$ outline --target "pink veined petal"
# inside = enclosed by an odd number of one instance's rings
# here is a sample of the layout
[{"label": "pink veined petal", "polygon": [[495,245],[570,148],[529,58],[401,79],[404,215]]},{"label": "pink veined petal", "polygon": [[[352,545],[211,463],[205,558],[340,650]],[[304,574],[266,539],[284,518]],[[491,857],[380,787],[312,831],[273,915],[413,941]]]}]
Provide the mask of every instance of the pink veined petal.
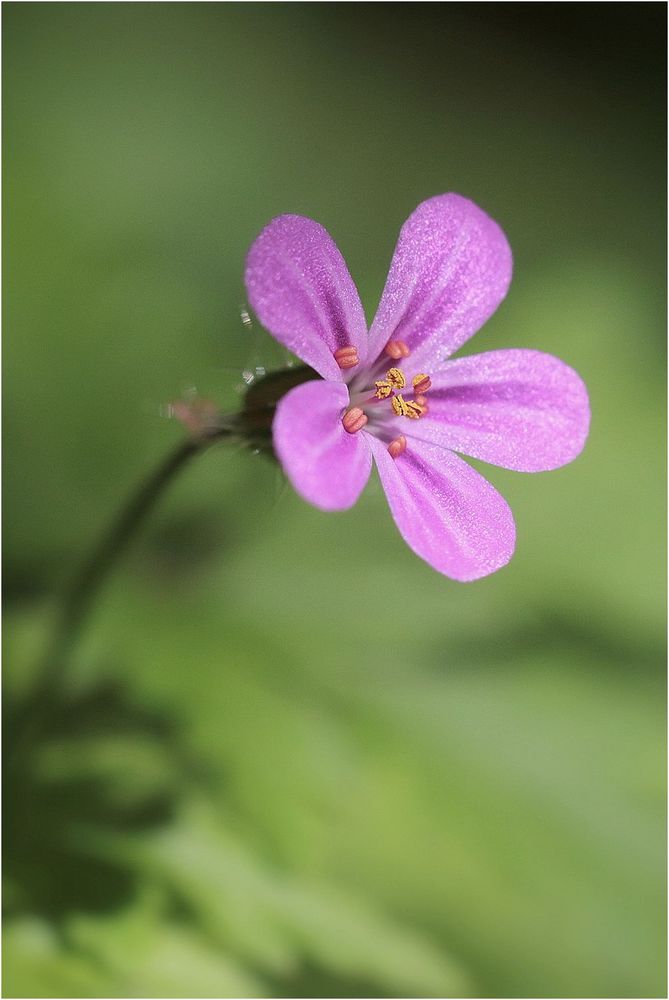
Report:
[{"label": "pink veined petal", "polygon": [[411,424],[411,434],[422,439],[502,467],[523,472],[548,471],[569,463],[582,451],[588,434],[590,418],[589,400],[584,383],[575,371],[556,357],[538,351],[518,349],[494,351],[447,362],[440,371],[431,374],[432,387],[428,395],[429,413]]},{"label": "pink veined petal", "polygon": [[370,436],[373,453],[393,517],[403,537],[412,550],[439,572],[459,581],[471,581],[492,573],[507,563],[513,554],[515,543],[515,528],[512,514],[505,500],[482,476],[454,453],[416,439],[410,439],[405,452],[393,461],[382,441]]},{"label": "pink veined petal", "polygon": [[371,456],[367,434],[345,432],[341,420],[342,414],[349,401],[348,389],[345,384],[325,381],[310,381],[294,388],[279,401],[273,423],[273,440],[277,455],[295,490],[307,501],[317,507],[330,511],[346,509],[354,505],[368,480],[371,468]]},{"label": "pink veined petal", "polygon": [[[344,375],[333,357],[334,350],[351,345],[357,347],[361,365],[367,357],[367,329],[361,302],[342,255],[325,228],[311,219],[295,215],[282,215],[271,221],[252,244],[247,258],[245,281],[250,303],[264,326],[287,348],[316,370],[324,378],[342,382]],[[361,370],[358,365],[351,373]]]},{"label": "pink veined petal", "polygon": [[434,197],[419,205],[402,227],[378,310],[370,331],[369,358],[375,358],[390,338],[405,341],[413,353],[412,367],[432,369],[459,348],[484,324],[505,297],[512,274],[511,250],[502,229],[475,204],[462,196],[452,193]]}]

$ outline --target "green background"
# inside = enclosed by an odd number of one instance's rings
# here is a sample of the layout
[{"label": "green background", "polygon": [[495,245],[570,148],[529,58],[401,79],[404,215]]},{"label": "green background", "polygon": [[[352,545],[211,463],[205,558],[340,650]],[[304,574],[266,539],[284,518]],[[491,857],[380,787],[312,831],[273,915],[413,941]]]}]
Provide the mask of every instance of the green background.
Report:
[{"label": "green background", "polygon": [[515,275],[507,301],[463,353],[501,347],[532,347],[559,355],[582,374],[591,392],[593,419],[589,444],[576,464],[534,477],[480,466],[510,502],[518,522],[518,545],[512,564],[491,578],[464,586],[439,576],[410,552],[396,532],[376,479],[352,511],[328,516],[304,505],[266,458],[223,444],[197,460],[170,491],[104,589],[24,771],[11,778],[4,808],[14,819],[6,845],[5,996],[381,996],[661,996],[664,986],[664,339],[664,4],[4,4],[5,706],[10,714],[28,695],[59,592],[124,496],[181,437],[164,404],[194,390],[231,412],[239,405],[242,369],[286,363],[268,333],[240,322],[245,250],[271,216],[294,211],[322,221],[340,246],[372,318],[400,225],[420,200],[451,189],[472,198],[501,223],[515,253]]}]

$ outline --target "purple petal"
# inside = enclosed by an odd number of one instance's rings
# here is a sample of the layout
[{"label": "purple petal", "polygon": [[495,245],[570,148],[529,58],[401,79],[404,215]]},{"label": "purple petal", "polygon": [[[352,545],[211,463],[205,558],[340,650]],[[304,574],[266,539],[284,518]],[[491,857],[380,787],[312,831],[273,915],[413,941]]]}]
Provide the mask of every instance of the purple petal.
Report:
[{"label": "purple petal", "polygon": [[[323,378],[342,381],[344,375],[333,357],[334,350],[350,345],[357,347],[361,364],[367,357],[367,327],[358,293],[338,248],[325,229],[313,220],[295,215],[283,215],[270,222],[251,246],[247,259],[245,279],[249,301],[264,326],[290,351],[316,370]],[[354,374],[360,367],[351,370]]]},{"label": "purple petal", "polygon": [[367,433],[349,434],[344,429],[341,421],[342,413],[350,401],[347,386],[336,382],[310,381],[296,387],[286,394],[278,404],[273,425],[274,447],[284,470],[296,491],[308,502],[324,510],[344,510],[355,504],[369,477],[371,466],[371,457]]},{"label": "purple petal", "polygon": [[512,272],[512,256],[506,237],[498,225],[472,202],[455,193],[432,198],[420,204],[402,227],[380,304],[370,332],[369,357],[375,358],[390,338],[405,341],[414,354],[412,361],[420,368],[434,368],[466,342],[489,318],[506,295]]},{"label": "purple petal", "polygon": [[406,451],[395,460],[391,458],[384,443],[368,435],[380,476],[395,521],[406,543],[436,570],[458,581],[470,581],[488,575],[507,563],[513,554],[515,543],[515,528],[512,514],[505,500],[482,476],[453,453],[416,439],[409,440]]},{"label": "purple petal", "polygon": [[553,356],[532,350],[500,350],[446,362],[441,371],[432,375],[432,388],[428,395],[429,413],[411,425],[411,434],[428,441],[502,467],[525,472],[545,471],[557,468],[571,461],[581,452],[588,434],[590,415],[588,396],[584,383],[574,370]]}]

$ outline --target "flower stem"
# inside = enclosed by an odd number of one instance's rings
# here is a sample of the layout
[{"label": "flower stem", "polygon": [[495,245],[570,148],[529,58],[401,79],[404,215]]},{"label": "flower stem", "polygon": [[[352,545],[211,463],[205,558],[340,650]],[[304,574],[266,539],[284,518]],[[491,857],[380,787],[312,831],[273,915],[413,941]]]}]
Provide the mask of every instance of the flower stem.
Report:
[{"label": "flower stem", "polygon": [[205,429],[199,436],[181,442],[139,486],[129,497],[105,532],[75,574],[63,597],[55,624],[39,666],[30,697],[14,728],[13,752],[27,748],[40,730],[52,698],[63,684],[72,651],[103,587],[115,565],[143,522],[181,470],[196,456],[216,441],[234,435],[233,424]]},{"label": "flower stem", "polygon": [[56,622],[37,670],[30,694],[25,700],[12,727],[12,749],[5,756],[6,762],[11,755],[13,768],[18,758],[36,744],[52,704],[64,686],[72,652],[104,585],[115,565],[143,522],[176,476],[193,458],[217,441],[226,438],[236,438],[257,451],[272,455],[271,425],[278,400],[293,387],[318,376],[311,368],[302,366],[268,374],[253,384],[246,393],[241,411],[236,415],[221,416],[203,400],[199,405],[173,404],[175,414],[192,433],[192,437],[182,442],[131,495],[74,576],[59,606]]}]

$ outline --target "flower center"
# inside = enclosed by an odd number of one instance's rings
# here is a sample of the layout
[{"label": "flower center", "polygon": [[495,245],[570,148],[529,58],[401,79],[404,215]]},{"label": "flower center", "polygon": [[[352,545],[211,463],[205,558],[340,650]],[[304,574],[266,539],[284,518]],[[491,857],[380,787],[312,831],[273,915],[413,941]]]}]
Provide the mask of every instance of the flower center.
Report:
[{"label": "flower center", "polygon": [[[410,350],[403,341],[390,340],[375,363],[353,379],[350,388],[349,405],[342,416],[342,423],[346,433],[355,434],[365,427],[376,436],[387,443],[388,451],[393,459],[398,459],[407,449],[407,439],[403,434],[393,437],[397,429],[387,420],[393,415],[414,420],[421,419],[428,411],[426,394],[431,387],[431,379],[425,372],[414,375],[409,386],[404,372],[398,367],[390,367],[383,378],[377,378],[383,370],[382,363],[384,358],[397,362],[410,356]],[[359,362],[356,348],[349,345],[334,352],[335,359],[342,369],[355,367]],[[373,385],[368,384],[374,379]]]},{"label": "flower center", "polygon": [[[414,420],[419,419],[428,412],[426,394],[431,387],[430,377],[424,373],[415,374],[409,384],[403,370],[397,367],[390,367],[383,378],[375,380],[373,386],[361,389],[351,394],[350,404],[342,418],[344,429],[350,433],[356,433],[368,424],[371,418],[369,430],[381,432],[379,436],[384,436],[384,418],[392,414]],[[392,441],[389,450],[394,459],[406,449],[406,439],[401,435]],[[365,413],[365,408],[369,408],[369,414]],[[380,404],[389,404],[381,408]]]},{"label": "flower center", "polygon": [[431,386],[430,377],[423,373],[414,376],[412,380],[412,389],[413,399],[407,399],[398,391],[406,387],[407,381],[401,369],[394,367],[389,369],[384,379],[375,382],[375,389],[374,398],[380,400],[390,399],[393,411],[398,416],[402,416],[417,420],[427,412],[425,394]]}]

